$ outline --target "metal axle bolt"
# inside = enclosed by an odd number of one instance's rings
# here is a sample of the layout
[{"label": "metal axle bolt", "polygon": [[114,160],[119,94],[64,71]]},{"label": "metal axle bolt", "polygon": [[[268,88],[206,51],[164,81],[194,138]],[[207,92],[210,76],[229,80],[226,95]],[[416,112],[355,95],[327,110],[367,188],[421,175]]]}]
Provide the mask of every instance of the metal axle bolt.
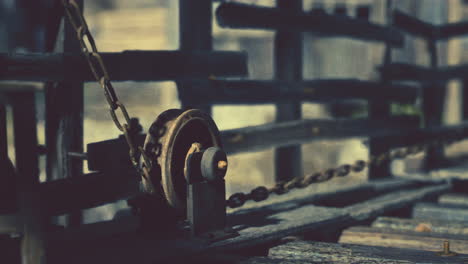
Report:
[{"label": "metal axle bolt", "polygon": [[437,255],[442,256],[456,256],[457,254],[457,253],[450,251],[450,244],[448,240],[445,240],[443,244],[443,251],[439,252],[437,252]]},{"label": "metal axle bolt", "polygon": [[226,169],[228,165],[227,161],[223,160],[219,160],[217,165],[218,169],[223,170],[225,170]]}]

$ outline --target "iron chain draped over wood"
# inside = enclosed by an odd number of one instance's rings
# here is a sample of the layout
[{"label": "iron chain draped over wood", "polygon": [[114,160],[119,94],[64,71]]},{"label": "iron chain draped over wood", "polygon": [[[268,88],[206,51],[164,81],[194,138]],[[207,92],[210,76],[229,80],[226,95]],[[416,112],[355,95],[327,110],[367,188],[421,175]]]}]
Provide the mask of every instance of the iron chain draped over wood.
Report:
[{"label": "iron chain draped over wood", "polygon": [[[104,91],[105,97],[110,107],[110,114],[115,125],[124,135],[130,150],[129,153],[132,164],[141,176],[147,179],[149,178],[149,171],[152,166],[151,161],[143,150],[142,146],[136,146],[134,138],[134,132],[137,128],[130,126],[135,123],[131,119],[125,106],[118,98],[113,86],[102,58],[97,49],[95,41],[89,30],[88,26],[80,8],[75,0],[62,0],[65,12],[70,23],[76,32],[81,49],[90,67],[91,72]],[[120,110],[122,116],[124,121],[121,121],[117,115],[117,110]],[[143,165],[140,169],[138,160],[141,154]]]},{"label": "iron chain draped over wood", "polygon": [[304,188],[312,184],[324,182],[336,177],[344,177],[354,173],[360,172],[372,165],[378,165],[385,161],[391,161],[397,159],[403,159],[411,155],[417,154],[433,147],[437,147],[449,145],[464,139],[467,135],[462,131],[454,133],[450,136],[443,139],[436,139],[420,144],[408,146],[394,150],[390,150],[377,156],[371,156],[368,161],[358,160],[353,164],[344,164],[335,168],[331,168],[320,172],[314,172],[303,177],[295,178],[291,180],[277,183],[274,187],[268,188],[261,186],[254,189],[249,193],[236,193],[230,196],[226,203],[227,206],[231,208],[235,208],[243,206],[245,202],[250,200],[258,202],[267,199],[272,192],[278,195],[286,193],[291,190],[297,188]]}]

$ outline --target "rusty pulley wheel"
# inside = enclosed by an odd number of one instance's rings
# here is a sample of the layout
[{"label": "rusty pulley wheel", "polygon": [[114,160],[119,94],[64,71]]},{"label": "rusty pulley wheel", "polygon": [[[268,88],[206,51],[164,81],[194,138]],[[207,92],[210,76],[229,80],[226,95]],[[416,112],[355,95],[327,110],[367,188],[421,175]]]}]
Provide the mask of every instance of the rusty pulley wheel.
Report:
[{"label": "rusty pulley wheel", "polygon": [[146,191],[159,196],[162,191],[168,204],[181,216],[186,216],[187,185],[184,172],[186,158],[188,153],[194,143],[200,144],[201,148],[206,149],[210,147],[221,147],[220,133],[216,125],[210,116],[199,110],[194,109],[183,112],[177,109],[172,109],[162,113],[152,125],[145,141],[144,149],[148,156],[152,162],[151,175],[150,179],[143,179],[143,184]]}]

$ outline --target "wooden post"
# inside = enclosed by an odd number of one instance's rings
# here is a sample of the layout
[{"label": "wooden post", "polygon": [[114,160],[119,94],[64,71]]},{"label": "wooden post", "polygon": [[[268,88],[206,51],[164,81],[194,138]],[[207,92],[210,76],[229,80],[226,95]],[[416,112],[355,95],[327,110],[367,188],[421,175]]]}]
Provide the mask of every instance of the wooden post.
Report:
[{"label": "wooden post", "polygon": [[[68,152],[83,152],[83,82],[75,82],[65,81],[60,83],[56,83],[49,85],[46,91],[46,136],[47,158],[47,180],[53,180],[61,178],[76,177],[82,176],[83,163],[81,159],[73,159],[68,156]],[[77,53],[81,52],[75,31],[70,24],[65,18],[65,27],[63,49],[64,52]],[[82,221],[81,212],[73,212],[68,218],[68,226],[74,226],[79,225]],[[74,74],[74,69],[70,67],[66,71],[65,80],[69,79],[66,75],[70,76]],[[81,8],[83,7],[83,1],[78,1]]]},{"label": "wooden post", "polygon": [[19,184],[19,197],[20,213],[24,223],[21,250],[23,264],[34,264],[45,263],[44,241],[43,230],[45,222],[41,212],[38,187],[39,187],[39,175],[37,145],[36,122],[35,99],[34,92],[29,91],[27,92],[17,92],[12,95],[13,107],[13,112],[14,138],[16,158],[16,167]]},{"label": "wooden post", "polygon": [[[425,86],[422,92],[423,102],[422,108],[423,112],[424,127],[439,126],[443,124],[443,115],[446,89],[445,88],[445,83],[435,81],[437,82],[431,82],[424,84]],[[442,166],[444,162],[444,148],[439,146],[427,148],[424,167],[427,170],[431,170]],[[436,40],[432,39],[426,39],[430,58],[430,67],[435,70],[438,68],[438,55],[437,51]]]},{"label": "wooden post", "polygon": [[1,180],[0,189],[0,214],[13,212],[17,208],[16,185],[16,179],[14,171],[11,163],[8,156],[7,123],[6,106],[0,103],[0,182]]},{"label": "wooden post", "polygon": [[[368,115],[370,119],[379,120],[385,119],[389,120],[391,113],[390,102],[383,100],[374,100],[369,102],[369,109]],[[369,167],[368,175],[368,179],[375,179],[387,177],[391,176],[391,170],[389,161],[384,161],[379,164],[374,164]],[[389,150],[388,146],[385,146],[385,142],[377,139],[371,138],[369,140],[369,155],[375,157]],[[392,0],[387,0],[386,5],[386,13],[387,25],[390,26],[392,25],[393,8],[392,4]],[[391,45],[387,43],[385,47],[384,61],[384,65],[391,63],[392,57],[392,49]],[[388,84],[390,80],[387,80],[385,76],[381,76],[381,80],[382,84]]]},{"label": "wooden post", "polygon": [[[179,0],[179,49],[183,51],[190,51],[194,52],[199,51],[212,51],[212,0],[200,0],[196,1],[190,0]],[[188,80],[178,81],[177,85],[180,93],[187,89],[194,90],[196,91],[198,85],[205,85],[208,83],[201,82],[195,82]],[[189,101],[182,101],[181,103],[183,109],[197,108],[211,115],[211,105],[196,105]],[[210,76],[206,76],[207,82]],[[203,94],[198,95],[203,97]]]},{"label": "wooden post", "polygon": [[[297,32],[277,31],[275,38],[275,46],[274,50],[275,64],[275,79],[285,81],[300,81],[302,78],[302,34]],[[275,177],[276,181],[282,181],[302,176],[302,167],[301,146],[290,146],[276,149],[275,156]],[[301,119],[301,103],[296,101],[284,103],[280,103],[276,104],[276,121],[279,122]],[[302,0],[277,0],[277,7],[285,10],[302,12]]]}]

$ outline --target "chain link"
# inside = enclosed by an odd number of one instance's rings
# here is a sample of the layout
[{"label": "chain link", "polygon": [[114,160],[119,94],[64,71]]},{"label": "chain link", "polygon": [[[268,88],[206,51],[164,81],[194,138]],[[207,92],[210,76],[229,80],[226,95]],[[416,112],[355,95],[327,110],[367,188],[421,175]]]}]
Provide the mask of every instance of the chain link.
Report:
[{"label": "chain link", "polygon": [[384,162],[396,159],[404,159],[411,155],[414,155],[433,147],[444,146],[452,144],[463,139],[467,136],[461,131],[456,131],[448,137],[444,139],[439,138],[425,143],[408,146],[394,150],[390,150],[386,152],[382,153],[377,156],[371,156],[368,161],[358,160],[353,164],[344,164],[337,167],[328,169],[324,171],[312,173],[302,177],[295,178],[289,181],[281,182],[270,188],[268,188],[261,186],[254,189],[248,194],[242,193],[236,193],[230,196],[225,205],[231,208],[242,207],[246,202],[250,200],[258,202],[268,199],[272,193],[279,195],[286,193],[295,188],[304,188],[312,184],[324,182],[336,177],[343,177],[348,176],[354,173],[362,172],[366,168],[368,168],[373,165],[379,165]]},{"label": "chain link", "polygon": [[[152,168],[151,160],[147,156],[142,147],[135,144],[131,119],[125,106],[118,98],[116,93],[111,83],[109,75],[102,58],[98,51],[95,41],[89,29],[85,19],[79,6],[75,0],[62,0],[65,12],[71,25],[74,29],[82,51],[89,65],[91,71],[96,80],[104,90],[104,94],[110,108],[110,114],[115,125],[124,135],[128,145],[130,158],[133,165],[140,175],[148,179],[149,177],[149,169]],[[138,159],[141,154],[143,165],[141,169],[139,166]],[[123,121],[120,120],[117,114],[118,109],[123,117]]]}]

